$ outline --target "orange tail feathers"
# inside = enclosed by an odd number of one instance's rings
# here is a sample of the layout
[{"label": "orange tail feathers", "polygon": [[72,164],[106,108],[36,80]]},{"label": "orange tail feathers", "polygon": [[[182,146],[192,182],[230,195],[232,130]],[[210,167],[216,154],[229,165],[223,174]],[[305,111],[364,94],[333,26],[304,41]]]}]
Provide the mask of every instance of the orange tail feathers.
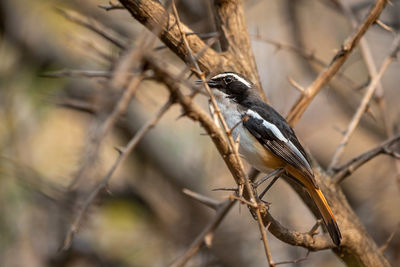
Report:
[{"label": "orange tail feathers", "polygon": [[335,219],[329,205],[326,200],[320,189],[312,188],[308,188],[309,189],[308,191],[316,204],[322,217],[328,231],[334,243],[338,246],[340,245],[342,236],[339,229]]}]

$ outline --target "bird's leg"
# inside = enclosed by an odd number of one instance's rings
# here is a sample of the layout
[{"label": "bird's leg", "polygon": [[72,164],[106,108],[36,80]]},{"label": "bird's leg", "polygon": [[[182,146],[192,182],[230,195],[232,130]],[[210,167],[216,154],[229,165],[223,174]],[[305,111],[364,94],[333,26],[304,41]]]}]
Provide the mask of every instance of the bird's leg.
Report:
[{"label": "bird's leg", "polygon": [[278,176],[279,178],[279,175],[283,173],[284,169],[283,168],[279,168],[277,169],[276,169],[270,173],[266,176],[262,178],[258,181],[254,183],[254,187],[256,188],[264,182],[272,177]]},{"label": "bird's leg", "polygon": [[273,179],[269,185],[268,183],[268,185],[259,196],[259,197],[261,201],[263,197],[272,186],[275,182],[279,179],[280,175],[276,176]]},{"label": "bird's leg", "polygon": [[[264,202],[262,199],[263,197],[277,180],[278,180],[280,176],[284,171],[284,169],[282,168],[278,168],[280,169],[277,169],[272,172],[267,176],[263,178],[258,182],[257,186],[258,186],[263,182],[272,177],[274,177],[273,179],[263,191],[259,196],[259,199]],[[268,202],[267,204],[269,204]]]}]

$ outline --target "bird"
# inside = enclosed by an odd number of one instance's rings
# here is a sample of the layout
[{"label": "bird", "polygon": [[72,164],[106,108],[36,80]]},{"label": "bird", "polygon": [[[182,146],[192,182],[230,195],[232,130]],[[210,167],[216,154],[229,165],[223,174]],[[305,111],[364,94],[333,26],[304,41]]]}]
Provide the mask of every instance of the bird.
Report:
[{"label": "bird", "polygon": [[308,157],[304,149],[300,143],[294,131],[283,117],[272,107],[263,101],[257,91],[257,87],[250,81],[241,75],[235,72],[224,72],[216,75],[206,81],[226,122],[227,126],[230,127],[232,136],[235,140],[239,140],[239,152],[251,166],[261,172],[268,173],[271,169],[275,169],[283,168],[288,176],[293,179],[304,187],[316,205],[328,232],[333,242],[336,246],[340,246],[342,236],[336,221],[329,205],[316,180]]}]

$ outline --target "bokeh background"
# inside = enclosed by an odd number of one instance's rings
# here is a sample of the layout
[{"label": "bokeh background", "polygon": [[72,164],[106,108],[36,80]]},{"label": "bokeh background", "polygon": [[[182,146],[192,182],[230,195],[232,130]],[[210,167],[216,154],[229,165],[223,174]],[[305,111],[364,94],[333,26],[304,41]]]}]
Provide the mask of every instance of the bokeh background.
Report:
[{"label": "bokeh background", "polygon": [[[145,29],[124,10],[105,11],[98,5],[107,5],[109,1],[0,0],[0,266],[164,266],[180,255],[213,216],[213,212],[183,194],[181,189],[186,188],[221,201],[230,193],[211,191],[216,188],[234,186],[234,182],[212,143],[199,126],[185,118],[178,118],[182,111],[175,106],[146,137],[110,181],[107,192],[102,192],[85,216],[83,225],[67,251],[58,251],[79,207],[67,189],[82,161],[85,146],[98,120],[89,112],[65,107],[65,102],[85,103],[85,107],[101,103],[107,94],[103,78],[72,77],[60,78],[42,77],[46,72],[64,70],[86,70],[109,71],[121,53],[120,49],[86,28],[69,21],[60,10],[71,11],[100,22],[127,44],[134,44]],[[285,116],[300,93],[288,83],[288,76],[305,87],[313,81],[321,66],[282,46],[273,45],[270,41],[292,45],[303,51],[310,51],[327,64],[342,42],[352,31],[349,21],[335,5],[335,1],[285,0],[259,1],[244,1],[249,31],[263,87],[272,105]],[[341,71],[346,78],[337,78],[317,96],[296,127],[297,134],[304,145],[323,167],[328,165],[345,129],[361,100],[369,76],[359,50],[355,50]],[[342,184],[352,206],[379,246],[398,228],[400,220],[400,184],[394,160],[386,156],[380,156],[362,167]],[[217,230],[211,248],[203,248],[186,266],[266,266],[266,261],[256,222],[250,217],[246,207],[235,206]],[[128,111],[102,144],[99,159],[95,164],[95,175],[80,185],[86,193],[103,177],[118,155],[114,148],[122,146],[159,108],[167,99],[168,93],[162,85],[146,80],[141,85]],[[278,181],[264,199],[272,203],[271,212],[284,226],[306,232],[315,224],[315,219],[290,187],[283,181]],[[383,118],[377,103],[373,101],[347,147],[341,163],[375,146],[388,137]],[[400,63],[394,62],[382,77],[388,124],[395,133],[399,129],[400,101]],[[177,5],[181,20],[198,32],[205,33],[214,31],[210,1],[180,0]],[[366,35],[378,67],[390,51],[393,34],[374,24]],[[287,245],[270,236],[271,249],[274,261],[291,260],[302,257],[307,253],[304,249]],[[295,266],[344,266],[330,250],[310,254],[307,260]],[[391,0],[380,19],[397,31],[400,25],[400,1]],[[393,266],[400,266],[400,235],[396,233],[385,252]],[[348,1],[359,20],[367,13],[370,1]],[[181,70],[185,65],[166,48],[155,51]],[[197,100],[205,107],[206,99],[200,95]]]}]

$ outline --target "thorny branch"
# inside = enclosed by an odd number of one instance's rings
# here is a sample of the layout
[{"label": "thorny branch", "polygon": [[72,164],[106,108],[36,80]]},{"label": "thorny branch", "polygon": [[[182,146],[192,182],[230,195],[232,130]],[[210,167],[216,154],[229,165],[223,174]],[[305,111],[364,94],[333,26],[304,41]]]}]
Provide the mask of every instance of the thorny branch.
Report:
[{"label": "thorny branch", "polygon": [[266,255],[269,263],[273,267],[273,263],[271,255],[268,244],[266,231],[261,216],[260,211],[257,205],[259,205],[254,194],[254,189],[251,185],[249,180],[245,174],[244,167],[238,152],[238,143],[236,143],[231,134],[231,130],[228,126],[217,104],[216,100],[209,87],[205,79],[205,75],[201,70],[196,60],[188,43],[186,34],[183,30],[176,8],[174,1],[172,3],[172,8],[177,24],[183,43],[187,49],[190,61],[198,75],[201,79],[204,87],[211,101],[213,107],[225,133],[228,140],[229,148],[229,153],[232,153],[238,163],[241,174],[241,179],[238,184],[239,188],[239,197],[242,193],[243,184],[247,192],[247,197],[249,201],[257,206],[255,212],[259,226],[262,237]]},{"label": "thorny branch", "polygon": [[364,96],[357,110],[347,128],[341,142],[340,143],[332,158],[331,162],[329,166],[329,169],[333,168],[338,162],[341,156],[344,151],[344,149],[357,126],[362,116],[367,109],[369,103],[380,80],[384,73],[395,58],[397,53],[399,49],[400,41],[400,35],[398,35],[393,42],[391,51],[380,67],[379,71],[376,76],[374,76],[364,95]]},{"label": "thorny branch", "polygon": [[161,108],[156,114],[153,119],[147,122],[136,134],[128,143],[124,148],[120,149],[120,153],[118,157],[110,169],[105,176],[101,181],[93,190],[87,197],[77,215],[68,232],[64,241],[62,249],[67,249],[72,241],[74,236],[79,229],[79,227],[84,216],[94,200],[101,190],[105,188],[115,171],[128,156],[133,150],[142,138],[146,135],[148,131],[152,129],[171,106],[173,103],[172,99],[170,99]]},{"label": "thorny branch", "polygon": [[205,226],[203,230],[189,246],[185,252],[172,263],[171,263],[170,267],[180,267],[185,265],[188,261],[200,248],[204,244],[211,247],[211,244],[214,232],[219,225],[222,221],[225,216],[233,206],[236,202],[236,200],[229,198],[222,202],[218,203],[214,200],[188,190],[185,190],[185,193],[204,204],[208,206],[209,203],[213,203],[217,205],[213,208],[217,211],[213,219]]},{"label": "thorny branch", "polygon": [[103,123],[99,126],[99,130],[95,132],[93,137],[87,148],[86,160],[84,162],[70,185],[70,189],[73,189],[88,172],[91,167],[92,163],[94,162],[101,143],[107,133],[111,130],[112,126],[116,123],[118,119],[126,110],[130,101],[143,78],[143,74],[139,74],[133,78],[117,103],[115,107]]},{"label": "thorny branch", "polygon": [[387,154],[395,158],[399,158],[400,155],[392,150],[391,147],[395,145],[396,143],[400,142],[400,135],[398,135],[385,141],[376,147],[354,158],[348,162],[338,167],[334,167],[333,169],[336,173],[333,178],[335,185],[341,182],[347,177],[360,167],[370,160],[377,156],[381,154]]},{"label": "thorny branch", "polygon": [[75,23],[87,28],[92,31],[98,34],[105,39],[109,41],[116,46],[121,49],[125,49],[127,46],[126,42],[123,39],[119,34],[103,25],[99,22],[91,18],[88,18],[76,12],[67,10],[57,9],[65,18]]},{"label": "thorny branch", "polygon": [[[266,43],[272,45],[276,47],[276,50],[280,50],[282,49],[293,52],[297,54],[306,60],[316,64],[317,65],[322,68],[326,68],[328,65],[325,61],[315,55],[314,51],[304,49],[300,47],[298,47],[292,44],[288,43],[281,42],[269,39],[259,34],[250,35],[255,39],[255,40]],[[358,88],[359,86],[350,78],[340,71],[338,71],[337,76],[338,77],[342,80],[348,84],[353,88]]]},{"label": "thorny branch", "polygon": [[304,95],[302,93],[290,111],[287,117],[287,121],[292,125],[296,124],[307,108],[313,99],[320,91],[333,77],[339,70],[358,43],[369,27],[377,20],[387,3],[387,0],[377,0],[375,4],[362,23],[353,34],[348,37],[343,44],[340,50],[336,53],[328,67],[321,71],[318,76],[310,86],[306,89]]}]

